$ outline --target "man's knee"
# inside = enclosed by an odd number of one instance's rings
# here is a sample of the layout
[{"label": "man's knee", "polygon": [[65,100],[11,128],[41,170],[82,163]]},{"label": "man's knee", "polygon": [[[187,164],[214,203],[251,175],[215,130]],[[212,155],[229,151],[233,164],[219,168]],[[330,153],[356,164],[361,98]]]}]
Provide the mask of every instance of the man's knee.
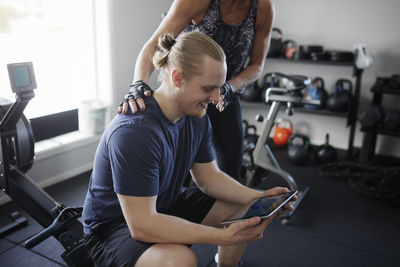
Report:
[{"label": "man's knee", "polygon": [[177,266],[188,267],[193,267],[197,266],[197,260],[195,255],[189,247],[185,245],[175,244],[156,244],[144,252],[139,258],[135,266],[135,267],[148,266],[158,266],[173,267]]}]

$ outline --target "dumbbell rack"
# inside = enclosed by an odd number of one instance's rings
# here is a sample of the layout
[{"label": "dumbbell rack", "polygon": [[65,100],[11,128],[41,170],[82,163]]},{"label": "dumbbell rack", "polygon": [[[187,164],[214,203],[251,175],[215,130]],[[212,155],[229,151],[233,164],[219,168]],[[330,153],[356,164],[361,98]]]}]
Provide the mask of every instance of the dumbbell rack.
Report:
[{"label": "dumbbell rack", "polygon": [[[360,154],[360,162],[363,163],[369,162],[371,160],[375,153],[376,142],[378,134],[380,134],[400,137],[400,130],[395,131],[382,128],[374,127],[362,127],[360,131],[364,132],[362,144]],[[373,87],[370,91],[373,93],[372,104],[373,105],[381,106],[384,93],[385,94],[398,95],[400,98],[400,90],[382,87],[380,88]]]}]

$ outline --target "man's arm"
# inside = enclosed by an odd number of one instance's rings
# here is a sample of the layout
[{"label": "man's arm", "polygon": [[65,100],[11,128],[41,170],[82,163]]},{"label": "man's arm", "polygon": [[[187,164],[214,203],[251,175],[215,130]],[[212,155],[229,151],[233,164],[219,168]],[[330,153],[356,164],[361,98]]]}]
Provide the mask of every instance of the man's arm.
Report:
[{"label": "man's arm", "polygon": [[219,200],[242,205],[257,197],[260,197],[263,193],[249,188],[241,184],[220,170],[217,165],[215,161],[207,163],[194,163],[191,170],[192,177],[202,192],[214,198]]},{"label": "man's arm", "polygon": [[272,220],[272,218],[262,221],[258,216],[241,222],[234,223],[226,228],[216,228],[190,222],[181,218],[156,212],[156,196],[148,197],[143,197],[127,196],[118,194],[118,198],[126,221],[133,239],[140,241],[154,243],[198,244],[230,245],[254,242],[262,238],[262,234],[264,230]]},{"label": "man's arm", "polygon": [[274,8],[270,1],[271,0],[260,0],[258,9],[257,13],[256,26],[256,31],[255,35],[254,44],[250,55],[250,59],[249,63],[245,69],[236,76],[229,81],[232,85],[235,91],[236,91],[250,84],[259,78],[264,68],[264,64],[269,47],[270,43],[270,37],[272,29],[274,17]]},{"label": "man's arm", "polygon": [[[241,184],[231,177],[219,169],[215,161],[207,163],[194,163],[191,170],[192,177],[201,191],[210,196],[216,199],[236,204],[243,205],[255,198],[263,196],[268,196],[288,193],[290,191],[285,187],[275,187],[262,192],[247,187]],[[285,205],[284,209],[291,209],[291,205]]]}]

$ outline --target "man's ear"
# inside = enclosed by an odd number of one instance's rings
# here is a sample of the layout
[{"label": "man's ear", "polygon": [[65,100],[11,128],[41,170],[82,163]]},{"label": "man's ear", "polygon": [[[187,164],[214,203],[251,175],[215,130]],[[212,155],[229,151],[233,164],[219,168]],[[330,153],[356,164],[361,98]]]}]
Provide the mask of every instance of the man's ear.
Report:
[{"label": "man's ear", "polygon": [[172,80],[172,81],[175,86],[176,87],[180,88],[182,86],[183,82],[183,76],[182,71],[181,71],[178,69],[174,69],[172,72],[171,76]]}]

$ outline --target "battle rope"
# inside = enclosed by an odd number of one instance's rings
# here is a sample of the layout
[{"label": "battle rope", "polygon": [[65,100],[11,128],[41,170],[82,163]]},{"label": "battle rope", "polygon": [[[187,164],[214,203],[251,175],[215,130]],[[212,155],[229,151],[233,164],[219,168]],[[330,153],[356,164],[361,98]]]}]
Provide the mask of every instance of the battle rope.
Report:
[{"label": "battle rope", "polygon": [[320,168],[319,174],[322,176],[338,179],[343,179],[347,180],[351,188],[360,193],[370,198],[381,199],[393,205],[400,205],[400,167],[387,167],[366,165],[364,164],[352,162],[336,162],[325,165]]}]

